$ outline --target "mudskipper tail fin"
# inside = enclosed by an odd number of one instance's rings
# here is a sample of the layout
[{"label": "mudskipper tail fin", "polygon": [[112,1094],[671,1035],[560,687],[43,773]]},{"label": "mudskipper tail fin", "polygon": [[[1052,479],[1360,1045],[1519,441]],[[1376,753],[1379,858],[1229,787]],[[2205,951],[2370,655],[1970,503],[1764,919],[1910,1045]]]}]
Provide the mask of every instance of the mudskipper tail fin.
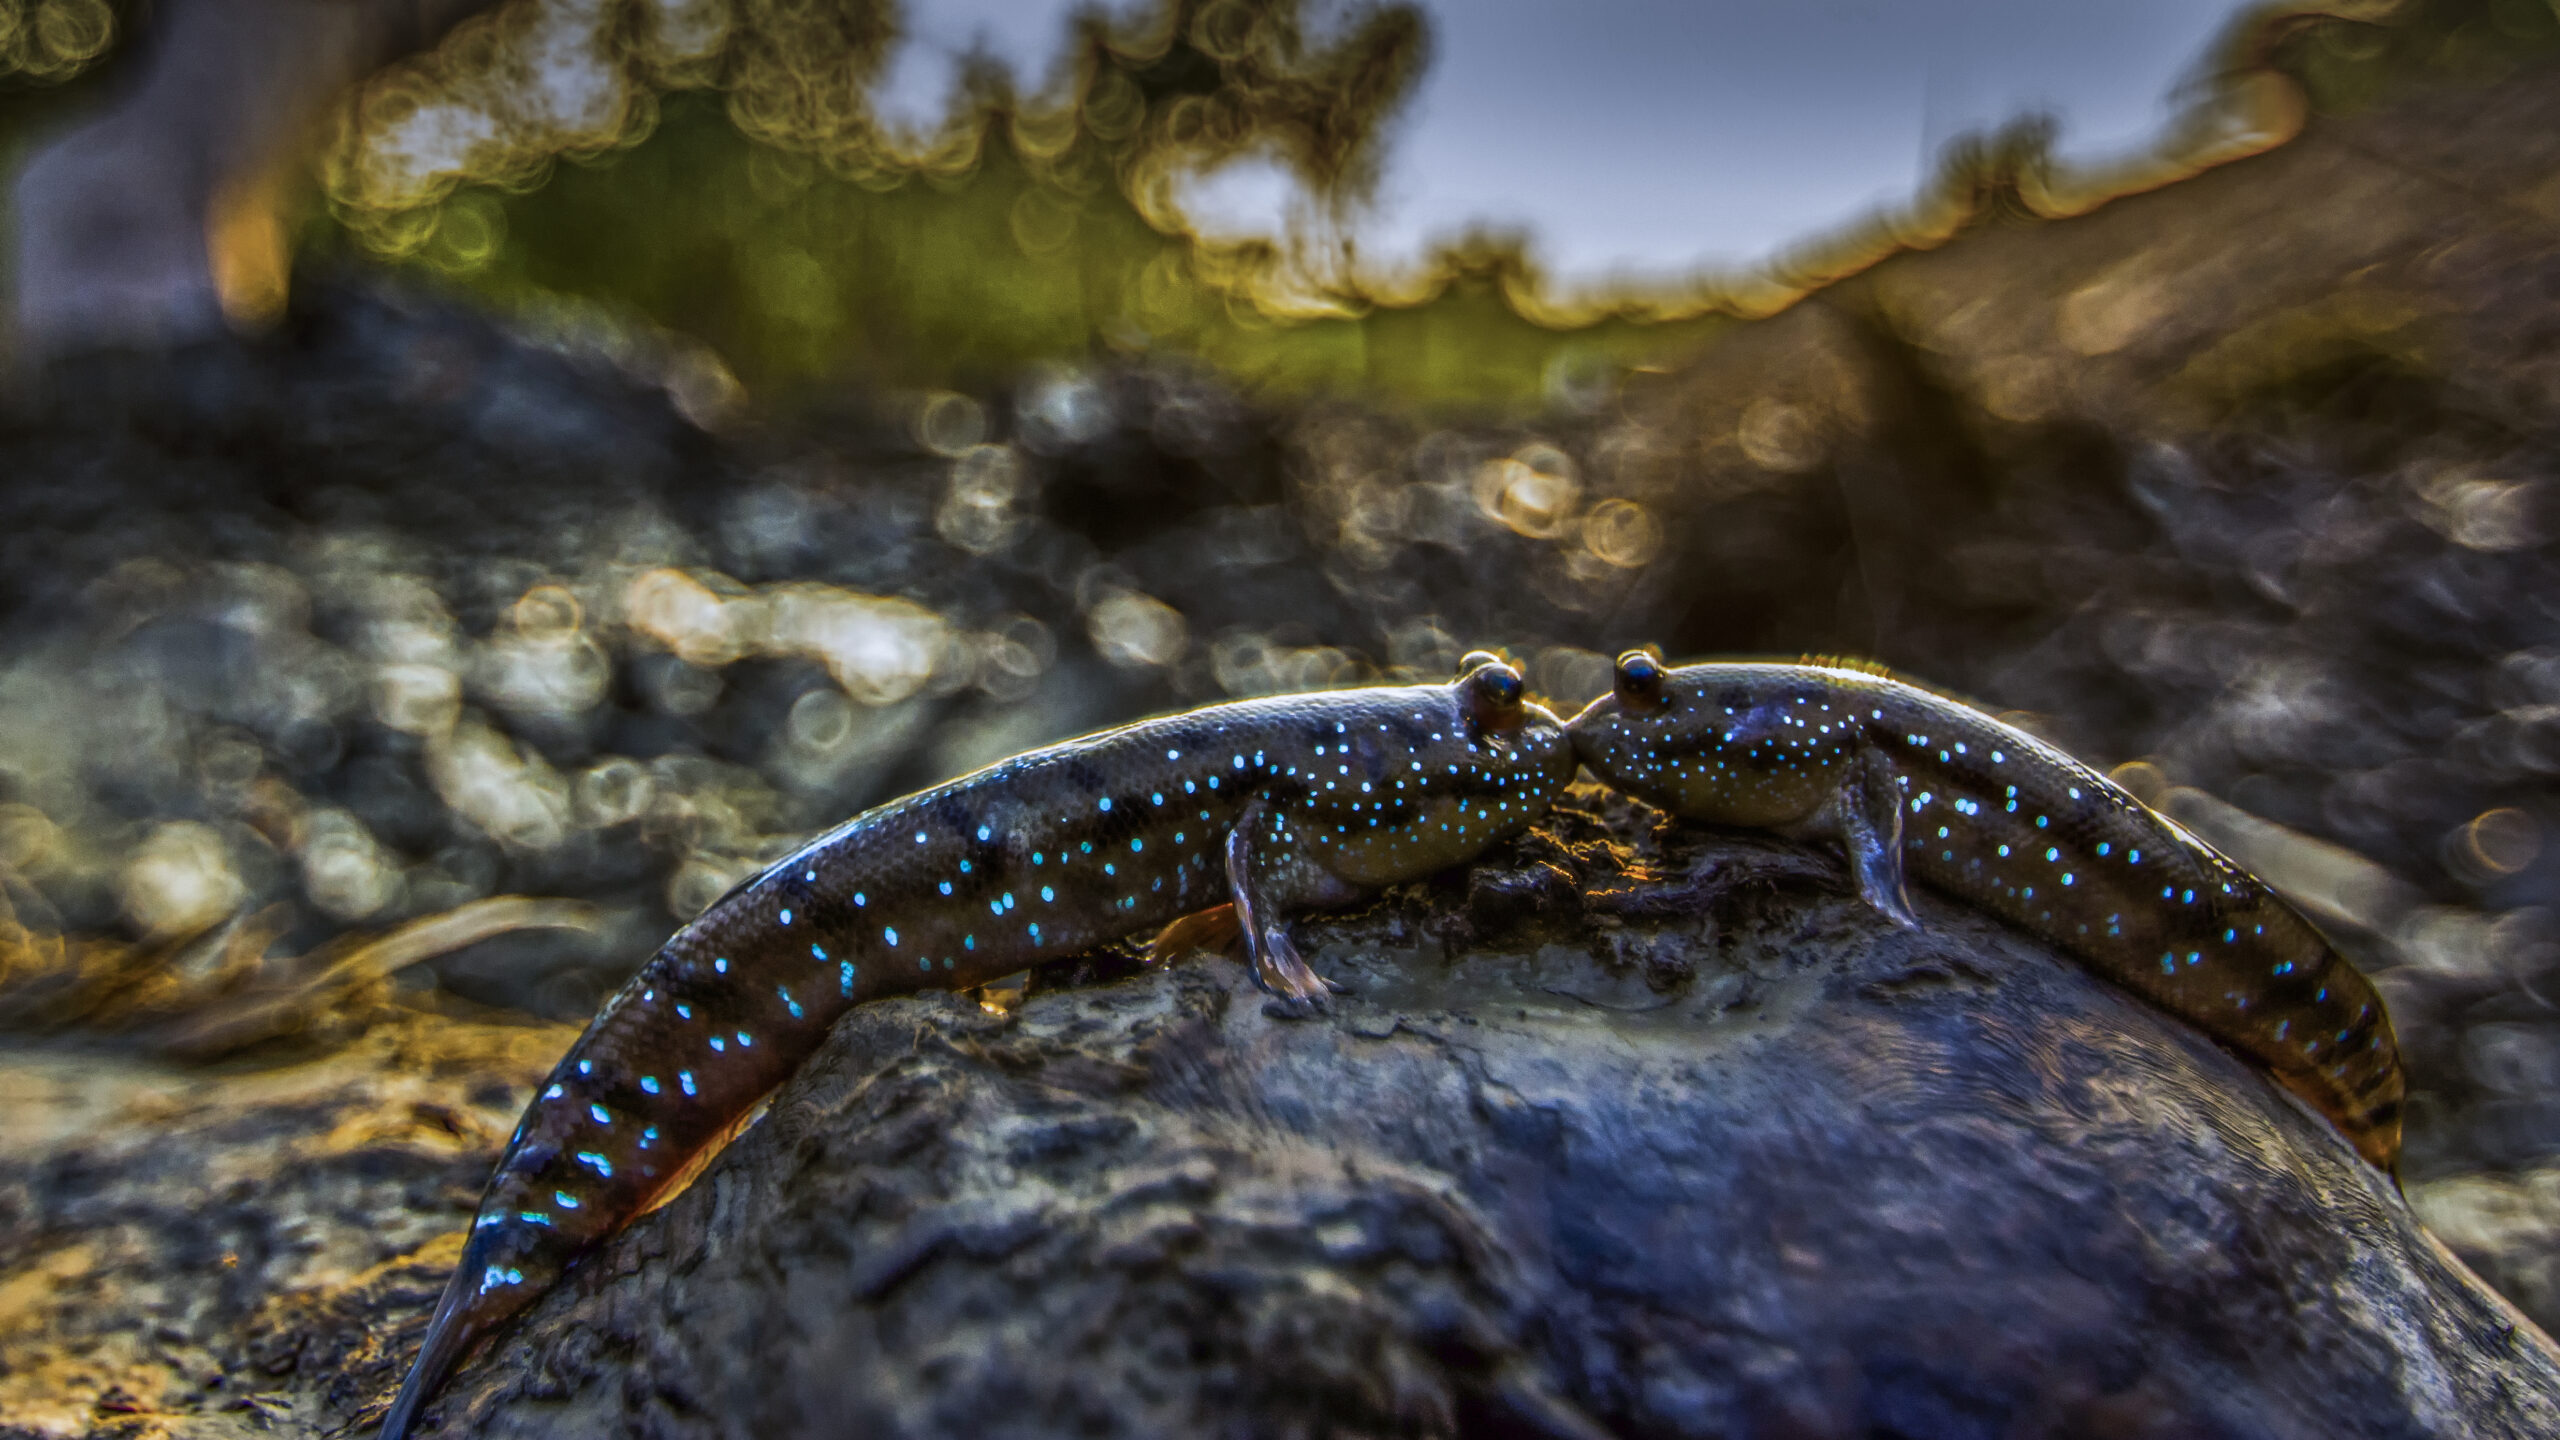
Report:
[{"label": "mudskipper tail fin", "polygon": [[486,1216],[467,1240],[463,1256],[440,1299],[425,1332],[418,1357],[382,1423],[378,1440],[405,1440],[420,1413],[478,1340],[519,1312],[542,1294],[564,1266],[545,1232],[527,1223],[489,1222]]}]

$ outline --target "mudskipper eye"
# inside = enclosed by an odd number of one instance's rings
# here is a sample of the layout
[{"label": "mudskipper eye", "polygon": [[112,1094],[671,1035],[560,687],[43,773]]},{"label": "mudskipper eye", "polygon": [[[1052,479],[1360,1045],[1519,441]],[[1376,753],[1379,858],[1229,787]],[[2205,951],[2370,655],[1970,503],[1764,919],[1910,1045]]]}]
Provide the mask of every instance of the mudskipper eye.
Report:
[{"label": "mudskipper eye", "polygon": [[1462,679],[1479,669],[1488,665],[1500,667],[1506,665],[1501,657],[1491,652],[1483,650],[1472,650],[1461,657],[1456,669],[1456,677]]},{"label": "mudskipper eye", "polygon": [[1521,721],[1525,684],[1517,670],[1496,658],[1485,656],[1463,678],[1464,700],[1470,719],[1480,731],[1499,734],[1515,729]]},{"label": "mudskipper eye", "polygon": [[1616,662],[1614,685],[1615,692],[1623,707],[1638,710],[1650,710],[1662,704],[1665,675],[1664,667],[1651,652],[1638,649],[1623,653]]}]

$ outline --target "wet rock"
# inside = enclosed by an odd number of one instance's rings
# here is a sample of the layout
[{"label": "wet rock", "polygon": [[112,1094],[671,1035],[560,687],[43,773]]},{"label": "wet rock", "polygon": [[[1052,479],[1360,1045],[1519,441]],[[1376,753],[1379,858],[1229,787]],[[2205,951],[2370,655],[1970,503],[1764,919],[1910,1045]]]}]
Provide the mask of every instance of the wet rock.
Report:
[{"label": "wet rock", "polygon": [[[1748,839],[1664,832],[1617,810],[1627,849],[1571,836],[1595,818],[1571,812],[1475,887],[1572,858],[1598,893],[1723,872],[1682,915],[1555,907],[1449,948],[1471,892],[1451,883],[1303,927],[1310,958],[1351,990],[1319,1021],[1275,1020],[1235,964],[1207,958],[1095,987],[1046,991],[1002,1016],[941,995],[866,1006],[694,1189],[596,1254],[449,1389],[440,1432],[492,1436],[1376,1434],[1669,1435],[2543,1435],[2560,1425],[2560,1353],[2424,1234],[2404,1200],[2320,1122],[2228,1054],[2011,931],[1924,895],[1925,932],[1899,933],[1859,909],[1813,855]],[[1683,973],[1618,958],[1632,941],[1685,954]],[[377,1362],[365,1382],[378,1403],[398,1376]]]},{"label": "wet rock", "polygon": [[534,1083],[575,1035],[574,1029],[415,1012],[331,1053],[288,1052],[217,1070],[16,1039],[0,1052],[0,1440],[87,1434],[186,1437],[322,1434],[368,1397],[349,1377],[390,1363],[396,1321],[433,1298],[414,1293],[421,1254],[449,1254],[492,1161]]}]

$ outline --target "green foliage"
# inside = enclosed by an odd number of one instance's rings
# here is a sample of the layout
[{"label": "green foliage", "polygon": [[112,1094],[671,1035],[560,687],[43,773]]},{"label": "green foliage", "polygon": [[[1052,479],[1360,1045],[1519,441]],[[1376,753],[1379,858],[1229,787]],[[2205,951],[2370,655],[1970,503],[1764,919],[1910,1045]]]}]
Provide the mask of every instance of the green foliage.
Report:
[{"label": "green foliage", "polygon": [[0,93],[55,86],[86,71],[108,51],[125,17],[105,0],[0,0]]},{"label": "green foliage", "polygon": [[2329,115],[2353,112],[2384,101],[2415,83],[2453,79],[2486,80],[2509,66],[2548,57],[2560,49],[2560,0],[2405,0],[2361,7],[2306,7],[2299,17],[2269,21],[2258,44],[2268,58],[2302,84],[2315,110]]},{"label": "green foliage", "polygon": [[[1270,246],[1219,244],[1188,234],[1169,199],[1174,179],[1243,155],[1272,157],[1305,179],[1324,203],[1351,203],[1374,183],[1383,124],[1419,76],[1428,44],[1417,13],[1394,7],[1357,13],[1317,43],[1304,34],[1296,0],[1179,0],[1126,25],[1080,20],[1059,87],[1026,100],[995,65],[974,65],[948,126],[923,142],[881,134],[864,99],[887,32],[853,22],[864,0],[805,6],[733,0],[734,32],[717,64],[667,65],[641,35],[623,53],[644,98],[616,143],[553,166],[536,137],[488,147],[473,164],[486,183],[426,187],[368,165],[361,125],[330,166],[335,221],[312,239],[438,272],[501,306],[539,307],[565,297],[699,338],[768,399],[850,381],[902,386],[986,386],[1036,361],[1147,347],[1195,355],[1250,383],[1296,392],[1330,390],[1416,404],[1515,407],[1580,389],[1596,369],[1694,340],[1721,322],[1651,323],[1634,314],[1563,329],[1526,319],[1511,298],[1536,288],[1513,246],[1479,244],[1390,304],[1358,293],[1311,293]],[[407,78],[401,105],[371,97],[358,111],[391,117],[480,83],[434,61]],[[504,50],[505,22],[446,50]]]},{"label": "green foliage", "polygon": [[413,264],[438,270],[505,307],[567,296],[632,312],[713,346],[751,387],[793,391],[850,380],[902,386],[974,386],[999,381],[1030,363],[1145,345],[1192,353],[1247,381],[1293,392],[1329,390],[1432,405],[1533,405],[1588,364],[1641,356],[1706,333],[1704,322],[1656,326],[1626,318],[1560,331],[1525,320],[1505,295],[1518,267],[1491,256],[1454,264],[1436,294],[1421,302],[1297,320],[1263,314],[1234,276],[1212,281],[1223,260],[1187,236],[1157,231],[1095,167],[1051,165],[1035,176],[1003,126],[990,126],[980,159],[960,178],[841,179],[810,158],[747,140],[705,96],[672,101],[653,135],[633,149],[559,167],[547,183],[519,195],[479,186],[441,201]]}]

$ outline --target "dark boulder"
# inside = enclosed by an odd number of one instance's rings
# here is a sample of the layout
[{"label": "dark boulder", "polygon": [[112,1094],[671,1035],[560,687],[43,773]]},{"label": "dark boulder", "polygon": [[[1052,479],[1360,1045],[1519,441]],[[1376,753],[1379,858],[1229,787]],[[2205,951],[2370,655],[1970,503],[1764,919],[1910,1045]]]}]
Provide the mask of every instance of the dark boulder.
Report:
[{"label": "dark boulder", "polygon": [[2398,1194],[2317,1119],[2214,1045],[1992,921],[1924,895],[1925,933],[1899,933],[1861,910],[1818,855],[1748,837],[1657,830],[1616,803],[1563,813],[1495,868],[1300,929],[1311,962],[1352,987],[1324,1020],[1275,1019],[1233,963],[1201,958],[1105,984],[1038,990],[1010,1015],[938,995],[865,1008],[694,1188],[593,1257],[447,1391],[442,1432],[495,1436],[1527,1435],[1532,1436],[2543,1436],[2560,1432],[2560,1354],[2423,1233]]}]

